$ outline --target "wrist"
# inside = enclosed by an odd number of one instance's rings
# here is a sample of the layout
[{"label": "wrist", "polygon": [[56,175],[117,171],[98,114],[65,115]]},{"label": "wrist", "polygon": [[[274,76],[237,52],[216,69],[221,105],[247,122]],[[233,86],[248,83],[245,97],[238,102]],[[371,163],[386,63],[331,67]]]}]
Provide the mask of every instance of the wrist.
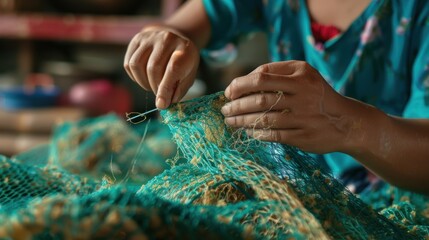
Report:
[{"label": "wrist", "polygon": [[345,112],[345,116],[350,121],[347,133],[343,142],[344,144],[341,150],[341,152],[348,154],[356,158],[356,159],[377,157],[377,155],[386,155],[382,153],[388,148],[387,139],[390,139],[388,135],[390,133],[389,129],[391,124],[391,118],[387,114],[372,106],[350,98],[346,98],[347,104]]},{"label": "wrist", "polygon": [[185,40],[190,42],[193,46],[195,46],[198,51],[201,48],[194,39],[187,34],[182,31],[179,30],[173,26],[167,25],[169,24],[160,23],[158,24],[152,24],[145,27],[140,31],[141,33],[153,31],[164,31],[169,32]]},{"label": "wrist", "polygon": [[157,31],[165,31],[170,32],[185,39],[189,39],[186,35],[181,32],[173,27],[167,25],[162,23],[157,23],[159,24],[154,24],[148,25],[143,28],[142,28],[140,32],[144,32]]}]

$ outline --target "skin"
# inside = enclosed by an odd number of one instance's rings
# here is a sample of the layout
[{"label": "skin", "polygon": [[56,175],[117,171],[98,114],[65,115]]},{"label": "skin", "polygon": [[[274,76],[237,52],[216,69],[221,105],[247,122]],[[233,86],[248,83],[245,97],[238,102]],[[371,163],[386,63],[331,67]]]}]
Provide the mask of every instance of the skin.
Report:
[{"label": "skin", "polygon": [[[247,75],[234,79],[224,92],[229,101],[221,110],[225,117],[225,123],[236,128],[245,128],[250,136],[266,141],[278,142],[295,146],[309,152],[318,153],[341,152],[351,155],[376,174],[396,186],[418,192],[429,194],[429,160],[429,120],[417,119],[405,119],[388,115],[370,105],[341,95],[334,91],[318,72],[307,63],[298,61],[288,61],[264,64]],[[153,91],[157,96],[156,104],[158,108],[165,108],[181,99],[193,82],[199,62],[198,50],[207,45],[210,38],[210,23],[200,0],[190,0],[177,13],[160,25],[146,27],[131,40],[124,61],[125,68],[130,77],[146,90]],[[315,21],[336,26],[345,31],[368,5],[371,0],[308,0],[308,6],[311,16]]]},{"label": "skin", "polygon": [[156,106],[161,109],[168,107],[172,103],[176,103],[184,96],[193,83],[199,63],[199,50],[206,45],[210,37],[210,24],[201,1],[200,0],[188,1],[188,2],[163,24],[150,26],[146,27],[134,36],[128,46],[124,61],[124,67],[130,77],[144,89],[148,91],[153,91],[156,95]]},{"label": "skin", "polygon": [[304,62],[294,61],[271,63],[259,67],[248,75],[234,79],[225,91],[225,95],[231,101],[222,108],[222,112],[225,116],[225,123],[233,127],[246,128],[249,135],[255,138],[263,140],[283,143],[298,147],[306,151],[316,153],[342,152],[351,155],[378,175],[387,181],[397,186],[419,192],[428,193],[429,169],[428,155],[429,139],[429,121],[425,120],[407,119],[390,116],[371,106],[353,99],[342,96],[333,90],[314,68]]}]

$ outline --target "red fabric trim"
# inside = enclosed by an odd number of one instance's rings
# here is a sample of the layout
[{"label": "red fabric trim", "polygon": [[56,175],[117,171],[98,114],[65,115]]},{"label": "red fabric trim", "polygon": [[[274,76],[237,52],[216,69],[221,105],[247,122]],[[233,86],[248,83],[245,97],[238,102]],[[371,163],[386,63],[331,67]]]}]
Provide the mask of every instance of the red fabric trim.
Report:
[{"label": "red fabric trim", "polygon": [[341,33],[341,32],[339,29],[332,25],[323,25],[316,22],[312,22],[311,24],[311,28],[313,35],[314,38],[316,42],[324,43],[325,42]]}]

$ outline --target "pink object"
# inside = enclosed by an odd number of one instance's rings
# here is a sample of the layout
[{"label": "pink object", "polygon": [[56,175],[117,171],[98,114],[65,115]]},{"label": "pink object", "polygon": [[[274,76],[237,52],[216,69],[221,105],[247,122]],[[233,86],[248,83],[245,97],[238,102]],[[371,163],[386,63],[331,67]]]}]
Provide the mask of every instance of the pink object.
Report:
[{"label": "pink object", "polygon": [[312,22],[311,25],[312,32],[316,42],[319,43],[324,43],[332,38],[333,38],[341,33],[341,31],[337,28],[335,26],[329,25],[323,25],[316,22]]},{"label": "pink object", "polygon": [[114,84],[107,80],[100,79],[86,82],[79,83],[71,88],[69,95],[70,104],[83,108],[91,115],[99,115],[106,114],[113,111],[119,115],[123,115],[127,112],[131,112],[131,96],[126,88],[118,84]]},{"label": "pink object", "polygon": [[[131,38],[145,25],[156,23],[161,21],[173,13],[178,8],[182,1],[178,0],[162,0],[162,8],[159,16],[115,16],[70,15],[46,14],[4,14],[0,14],[0,37],[5,37],[15,39],[32,39],[55,40],[61,40],[85,42],[125,44],[128,44]],[[0,4],[8,1],[0,1]],[[104,2],[100,0],[96,2]]]},{"label": "pink object", "polygon": [[367,20],[365,27],[360,37],[361,39],[361,43],[364,44],[371,42],[380,35],[380,33],[378,23],[378,19],[375,15]]}]

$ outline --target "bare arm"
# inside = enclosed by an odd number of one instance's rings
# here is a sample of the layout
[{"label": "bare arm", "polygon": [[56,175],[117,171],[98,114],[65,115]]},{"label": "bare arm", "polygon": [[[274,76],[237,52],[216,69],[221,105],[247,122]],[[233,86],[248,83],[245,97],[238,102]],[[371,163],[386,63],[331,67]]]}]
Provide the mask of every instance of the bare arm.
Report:
[{"label": "bare arm", "polygon": [[422,193],[429,194],[429,120],[423,119],[408,119],[389,116],[378,110],[363,103],[348,99],[344,111],[356,123],[355,127],[350,129],[350,135],[354,141],[349,141],[350,145],[344,148],[343,152],[347,153],[354,157],[382,178],[396,186]]},{"label": "bare arm", "polygon": [[202,0],[192,0],[186,2],[183,6],[170,17],[165,21],[165,25],[172,28],[177,30],[193,41],[196,46],[200,49],[206,46],[210,38],[211,28],[209,20],[206,12],[203,5]]}]

